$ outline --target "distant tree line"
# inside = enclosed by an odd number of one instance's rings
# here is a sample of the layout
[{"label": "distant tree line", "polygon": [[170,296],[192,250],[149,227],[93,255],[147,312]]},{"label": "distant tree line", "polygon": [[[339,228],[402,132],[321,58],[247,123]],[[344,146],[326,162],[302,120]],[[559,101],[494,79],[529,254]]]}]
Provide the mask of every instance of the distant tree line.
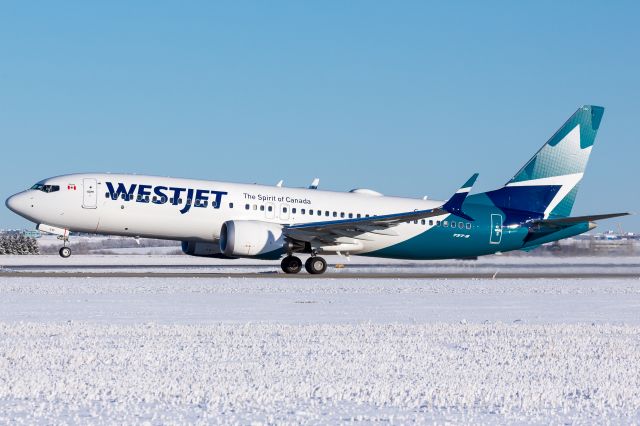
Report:
[{"label": "distant tree line", "polygon": [[39,247],[36,239],[31,237],[27,237],[19,233],[15,233],[13,234],[4,234],[0,235],[0,255],[24,255],[39,254]]}]

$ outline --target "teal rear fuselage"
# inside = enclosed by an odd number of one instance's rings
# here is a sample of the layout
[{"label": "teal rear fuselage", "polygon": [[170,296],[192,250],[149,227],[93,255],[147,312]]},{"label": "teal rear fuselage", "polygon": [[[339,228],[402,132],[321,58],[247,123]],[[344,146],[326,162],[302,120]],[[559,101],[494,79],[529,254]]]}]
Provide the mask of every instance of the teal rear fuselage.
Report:
[{"label": "teal rear fuselage", "polygon": [[[428,229],[416,236],[385,248],[364,254],[364,256],[419,260],[430,260],[454,258],[468,258],[521,249],[530,249],[542,244],[566,238],[583,233],[589,230],[589,223],[581,223],[552,232],[541,234],[533,234],[528,226],[523,226],[519,223],[508,223],[514,213],[506,211],[487,203],[485,194],[471,195],[464,205],[464,213],[473,218],[470,230],[465,226],[468,221],[452,214],[446,218],[447,226],[439,225]],[[519,217],[526,217],[529,212],[520,212]],[[451,221],[456,221],[456,227],[451,227]],[[465,224],[463,228],[458,227],[460,223]],[[531,216],[536,217],[533,212]]]}]

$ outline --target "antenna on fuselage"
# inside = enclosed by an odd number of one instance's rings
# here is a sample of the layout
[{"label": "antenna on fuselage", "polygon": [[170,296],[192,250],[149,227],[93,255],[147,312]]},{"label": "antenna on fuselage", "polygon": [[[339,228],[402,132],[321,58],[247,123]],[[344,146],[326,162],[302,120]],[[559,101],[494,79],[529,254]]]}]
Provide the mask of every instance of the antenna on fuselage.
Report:
[{"label": "antenna on fuselage", "polygon": [[281,181],[280,179],[276,185],[276,187],[281,187],[283,186],[283,182],[284,182],[281,178]]},{"label": "antenna on fuselage", "polygon": [[315,177],[311,184],[308,188],[309,189],[317,189],[319,185],[320,179]]}]

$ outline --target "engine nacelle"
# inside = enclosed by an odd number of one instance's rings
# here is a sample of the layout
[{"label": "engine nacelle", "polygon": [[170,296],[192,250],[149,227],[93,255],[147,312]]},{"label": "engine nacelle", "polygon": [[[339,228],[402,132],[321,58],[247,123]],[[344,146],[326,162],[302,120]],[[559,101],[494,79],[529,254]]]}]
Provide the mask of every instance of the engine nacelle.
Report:
[{"label": "engine nacelle", "polygon": [[219,244],[220,251],[227,256],[256,257],[267,259],[278,259],[284,251],[285,238],[283,234],[281,225],[267,222],[246,220],[232,220],[224,223],[221,230]]},{"label": "engine nacelle", "polygon": [[227,259],[232,258],[222,253],[218,243],[201,242],[191,241],[183,241],[181,246],[183,253],[192,256],[203,257],[216,258]]}]

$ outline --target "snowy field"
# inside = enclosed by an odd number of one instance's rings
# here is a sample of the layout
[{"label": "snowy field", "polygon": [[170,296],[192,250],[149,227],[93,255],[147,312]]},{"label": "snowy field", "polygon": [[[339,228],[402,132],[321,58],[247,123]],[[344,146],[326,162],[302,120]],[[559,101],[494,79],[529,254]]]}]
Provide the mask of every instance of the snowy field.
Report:
[{"label": "snowy field", "polygon": [[[455,423],[567,424],[640,422],[640,277],[619,279],[402,279],[401,270],[417,266],[396,264],[398,279],[315,278],[300,280],[228,277],[210,278],[70,278],[0,277],[0,424],[100,423],[200,424],[330,424],[353,422],[360,424]],[[189,267],[189,258],[138,257],[128,262],[154,269],[168,265]],[[620,258],[591,262],[572,259],[575,268],[614,264],[621,268],[634,268],[639,259]],[[46,266],[59,260],[34,257],[0,259],[4,268],[28,264]],[[475,265],[538,265],[527,260],[493,257]],[[128,267],[121,258],[90,256],[97,266]],[[438,267],[455,268],[455,263],[444,263]],[[550,266],[563,267],[556,258]]]}]

